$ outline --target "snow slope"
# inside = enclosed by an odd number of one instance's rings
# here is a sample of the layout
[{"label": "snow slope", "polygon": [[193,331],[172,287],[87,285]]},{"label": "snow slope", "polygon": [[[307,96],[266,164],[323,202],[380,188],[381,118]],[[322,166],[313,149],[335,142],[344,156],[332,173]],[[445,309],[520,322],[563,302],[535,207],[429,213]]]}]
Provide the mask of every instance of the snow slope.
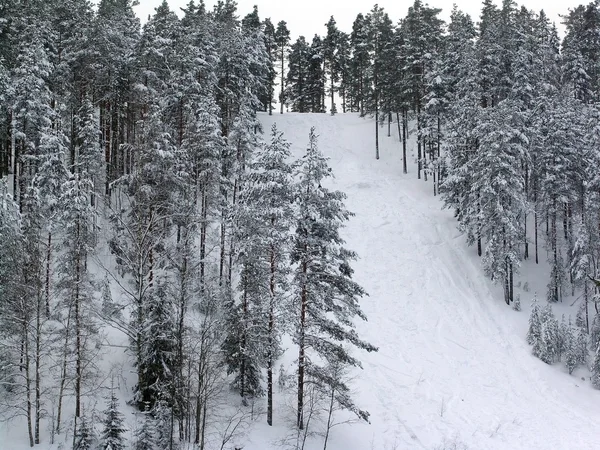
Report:
[{"label": "snow slope", "polygon": [[[361,304],[370,322],[358,324],[361,336],[381,348],[378,353],[360,355],[365,370],[356,372],[357,402],[371,413],[371,424],[335,427],[329,448],[337,450],[433,449],[444,443],[463,443],[470,449],[599,449],[600,439],[596,428],[600,418],[600,392],[592,390],[587,381],[545,364],[532,356],[524,338],[530,302],[524,302],[524,312],[515,312],[503,303],[501,291],[484,277],[479,261],[458,231],[451,211],[441,209],[442,203],[433,196],[432,184],[417,180],[414,159],[409,156],[409,175],[402,175],[401,148],[396,137],[386,138],[387,127],[381,129],[381,160],[374,158],[374,122],[354,115],[277,114],[261,116],[266,134],[274,121],[293,146],[293,152],[300,157],[306,146],[310,127],[314,126],[320,136],[319,147],[329,159],[335,176],[332,187],[347,192],[347,208],[355,214],[344,231],[348,248],[355,250],[361,259],[354,264],[356,280],[371,294]],[[251,437],[250,449],[264,449],[267,445],[266,428],[260,428]]]}]

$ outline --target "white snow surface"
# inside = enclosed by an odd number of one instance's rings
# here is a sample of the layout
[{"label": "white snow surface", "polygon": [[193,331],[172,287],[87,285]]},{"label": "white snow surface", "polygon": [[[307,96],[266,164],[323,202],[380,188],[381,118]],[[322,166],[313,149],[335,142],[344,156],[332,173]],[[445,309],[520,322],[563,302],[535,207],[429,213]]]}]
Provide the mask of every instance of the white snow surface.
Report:
[{"label": "white snow surface", "polygon": [[[431,449],[465,445],[470,449],[549,449],[599,449],[600,443],[597,426],[600,420],[600,394],[578,376],[569,376],[564,369],[550,366],[533,357],[525,339],[530,297],[523,301],[523,312],[514,311],[504,303],[501,290],[485,277],[476,254],[459,232],[451,211],[442,209],[442,202],[433,195],[432,183],[417,179],[414,161],[414,141],[409,142],[409,174],[402,175],[402,152],[396,128],[392,125],[392,137],[387,137],[387,126],[380,128],[380,160],[375,159],[375,123],[354,114],[340,114],[334,117],[322,114],[276,114],[261,116],[266,133],[274,122],[293,145],[293,154],[301,156],[307,144],[310,127],[314,126],[319,136],[319,147],[329,159],[335,178],[330,186],[348,194],[346,205],[355,215],[343,230],[346,246],[358,253],[354,277],[370,294],[361,303],[369,322],[356,324],[361,337],[380,347],[378,353],[357,352],[364,369],[356,371],[357,404],[371,413],[371,424],[342,425],[334,429],[328,449],[343,450]],[[252,436],[254,443],[244,450],[271,448],[257,435],[269,432],[263,428]],[[323,448],[316,440],[311,448]]]},{"label": "white snow surface", "polygon": [[[348,248],[358,252],[354,277],[370,294],[361,303],[369,321],[356,323],[361,337],[379,347],[379,353],[353,352],[364,364],[353,372],[356,404],[371,413],[370,424],[358,423],[333,427],[327,450],[467,449],[472,450],[583,450],[600,449],[600,392],[591,388],[587,369],[579,369],[571,377],[561,365],[549,366],[533,357],[525,339],[531,297],[537,288],[543,301],[548,267],[527,262],[517,280],[532,285],[531,293],[518,289],[524,311],[516,312],[503,303],[502,292],[484,276],[478,256],[458,231],[451,211],[443,209],[439,197],[434,197],[432,184],[416,178],[414,140],[409,141],[409,174],[402,174],[402,153],[395,125],[388,139],[386,126],[380,129],[380,160],[375,160],[374,121],[351,114],[288,114],[261,115],[266,139],[274,122],[291,143],[294,156],[301,157],[307,145],[309,130],[314,125],[319,136],[319,147],[329,159],[335,177],[327,186],[347,193],[346,206],[355,214],[342,231]],[[280,441],[291,432],[284,416],[290,415],[286,400],[276,389],[274,427],[267,427],[263,416],[225,449],[264,450],[285,448]],[[0,450],[19,450],[27,448],[24,424],[0,424]],[[134,412],[124,405],[128,392],[123,392],[122,404],[130,430],[136,427]],[[105,366],[125,361],[125,354],[113,350],[106,355]],[[283,362],[291,373],[296,350],[290,342]],[[323,449],[323,438],[316,436],[307,441],[306,450]],[[554,309],[558,313],[574,314],[571,298]],[[49,435],[44,428],[43,443],[35,448],[48,449]]]}]

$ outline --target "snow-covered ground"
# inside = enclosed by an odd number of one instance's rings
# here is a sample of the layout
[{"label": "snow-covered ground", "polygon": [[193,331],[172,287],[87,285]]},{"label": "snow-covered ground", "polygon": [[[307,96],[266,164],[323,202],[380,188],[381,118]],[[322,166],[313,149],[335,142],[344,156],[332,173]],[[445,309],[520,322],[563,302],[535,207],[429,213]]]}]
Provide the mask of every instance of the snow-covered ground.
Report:
[{"label": "snow-covered ground", "polygon": [[[275,122],[293,144],[293,152],[300,157],[306,146],[310,126],[316,127],[320,148],[329,159],[335,176],[333,187],[348,193],[347,208],[356,214],[344,230],[347,246],[357,252],[360,258],[354,265],[356,279],[370,294],[361,304],[370,321],[357,324],[362,337],[380,347],[379,353],[360,355],[365,369],[355,374],[358,404],[371,412],[371,423],[334,428],[330,449],[338,450],[433,449],[444,443],[462,442],[470,449],[599,449],[600,439],[596,429],[600,419],[600,394],[578,375],[569,376],[563,368],[548,366],[532,356],[525,340],[530,297],[534,294],[518,290],[523,300],[523,312],[516,312],[504,304],[501,290],[486,280],[474,249],[467,247],[466,240],[458,231],[451,211],[441,209],[442,203],[433,194],[432,184],[417,180],[412,154],[415,144],[409,143],[409,175],[402,175],[402,155],[397,136],[387,137],[387,127],[380,129],[381,159],[375,160],[374,122],[354,115],[280,114],[262,117],[266,130]],[[243,449],[265,449],[267,437],[261,442],[258,430],[252,437],[253,444]],[[546,278],[528,281],[544,299]],[[548,273],[526,264],[522,273]]]},{"label": "snow-covered ground", "polygon": [[[530,280],[531,292],[520,291],[524,311],[516,312],[504,304],[501,291],[485,278],[474,249],[467,247],[464,237],[458,231],[451,211],[444,210],[430,183],[417,180],[412,155],[409,162],[409,175],[402,175],[401,149],[397,136],[386,137],[386,127],[381,130],[381,160],[375,160],[373,121],[353,115],[277,114],[272,116],[261,115],[267,139],[270,126],[275,122],[292,144],[294,155],[301,156],[306,148],[310,126],[316,126],[321,150],[328,156],[335,176],[331,187],[347,192],[347,208],[356,214],[343,231],[348,247],[358,253],[360,259],[354,264],[355,278],[371,294],[361,302],[369,322],[357,324],[362,337],[379,347],[378,353],[356,355],[363,361],[364,370],[353,372],[357,404],[371,413],[371,424],[359,423],[334,427],[327,449],[335,450],[451,449],[490,450],[544,449],[556,450],[600,448],[597,426],[600,421],[600,392],[592,389],[583,369],[570,377],[562,367],[550,367],[532,356],[525,339],[530,300],[536,288],[544,299],[547,268],[526,263],[518,281]],[[267,427],[262,419],[254,424],[249,434],[238,439],[244,450],[265,450],[283,448],[280,439],[290,432],[282,418],[283,399],[278,397],[275,403],[275,428]],[[0,450],[19,450],[27,446],[20,427],[0,425]],[[310,450],[323,448],[322,439],[314,438],[305,448]],[[558,313],[569,312],[568,302],[556,308]],[[107,358],[123,359],[123,354],[112,352]],[[409,156],[414,152],[414,143],[409,144]],[[291,348],[288,361],[294,356]]]}]

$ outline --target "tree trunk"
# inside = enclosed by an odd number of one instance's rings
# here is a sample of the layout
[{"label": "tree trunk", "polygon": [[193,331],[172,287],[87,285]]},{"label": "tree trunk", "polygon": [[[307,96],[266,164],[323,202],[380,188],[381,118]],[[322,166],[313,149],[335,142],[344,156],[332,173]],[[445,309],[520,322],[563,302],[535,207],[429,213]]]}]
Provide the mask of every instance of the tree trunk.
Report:
[{"label": "tree trunk", "polygon": [[535,260],[536,264],[539,264],[538,240],[538,216],[537,193],[537,189],[535,185],[534,186],[534,236],[535,256]]},{"label": "tree trunk", "polygon": [[[275,275],[276,271],[275,258],[275,249],[274,245],[270,245],[270,289],[269,308],[268,331],[267,368],[267,422],[271,427],[273,424],[273,373],[274,351],[275,314],[274,310],[275,304]],[[274,224],[274,219],[272,219],[270,223]]]},{"label": "tree trunk", "polygon": [[200,237],[200,287],[202,295],[205,289],[205,282],[206,248],[207,226],[207,217],[208,213],[207,211],[208,207],[207,202],[206,185],[207,184],[203,183],[202,191],[201,212]]},{"label": "tree trunk", "polygon": [[242,299],[242,313],[241,336],[241,348],[242,350],[240,366],[240,395],[242,398],[242,403],[246,406],[246,394],[245,390],[246,372],[246,358],[247,336],[248,302],[247,295],[249,287],[248,284],[247,273],[244,276],[244,285]]},{"label": "tree trunk", "polygon": [[36,311],[36,326],[35,349],[35,444],[40,444],[40,431],[41,409],[41,366],[42,360],[41,355],[42,341],[42,322],[41,318],[42,314],[42,305],[41,292],[38,292],[38,299]]},{"label": "tree trunk", "polygon": [[27,425],[30,447],[34,446],[33,426],[32,419],[31,383],[30,364],[29,341],[27,328],[27,324],[24,320],[23,327],[24,338],[23,340],[24,344],[23,355],[23,365],[25,369],[25,379],[26,401],[26,409]]},{"label": "tree trunk", "polygon": [[378,124],[379,116],[379,109],[376,105],[375,112],[375,139],[376,155],[376,159],[378,160],[380,159],[379,150],[379,122]]},{"label": "tree trunk", "polygon": [[76,237],[75,236],[76,243],[75,268],[75,289],[74,293],[75,319],[76,347],[76,367],[75,390],[75,417],[81,417],[81,393],[83,364],[82,359],[82,330],[80,304],[81,259],[80,252],[80,218],[77,218]]},{"label": "tree trunk", "polygon": [[67,376],[67,365],[69,354],[68,355],[69,348],[70,328],[72,309],[72,303],[70,303],[68,308],[67,323],[65,329],[65,338],[63,348],[61,374],[59,388],[59,393],[57,411],[56,426],[55,430],[56,434],[60,434],[61,430],[62,409],[62,405]]},{"label": "tree trunk", "polygon": [[284,82],[284,78],[285,56],[285,45],[282,45],[281,48],[281,84],[280,105],[280,114],[283,114],[284,110],[285,96],[284,87],[285,89]]},{"label": "tree trunk", "polygon": [[403,162],[403,173],[407,175],[407,128],[408,126],[407,113],[406,109],[403,109],[402,116],[403,116],[402,125],[402,140]]},{"label": "tree trunk", "polygon": [[331,394],[329,400],[328,416],[327,419],[326,430],[324,440],[324,445],[323,450],[327,449],[328,438],[333,424],[332,425],[333,416],[335,401],[335,388],[331,386]]},{"label": "tree trunk", "polygon": [[417,152],[418,160],[418,179],[421,179],[422,161],[422,148],[421,131],[420,108],[421,107],[417,106],[417,146],[418,154]]},{"label": "tree trunk", "polygon": [[557,237],[557,210],[556,199],[554,202],[552,217],[551,228],[551,242],[553,254],[554,276],[554,290],[553,295],[555,303],[559,301],[559,290],[560,290],[558,273],[559,269]]},{"label": "tree trunk", "polygon": [[50,230],[48,233],[46,262],[45,295],[45,309],[46,317],[49,318],[50,316],[50,284],[51,262],[52,238],[52,234]]},{"label": "tree trunk", "polygon": [[[304,399],[305,351],[305,334],[308,294],[305,280],[303,283],[301,294],[301,304],[299,338],[298,378],[298,388],[297,421],[297,425],[300,430],[304,429],[303,411],[304,403]],[[307,263],[305,259],[302,264],[302,269],[303,277],[306,278],[308,270]],[[307,255],[308,251],[306,243],[304,246],[304,254]]]}]

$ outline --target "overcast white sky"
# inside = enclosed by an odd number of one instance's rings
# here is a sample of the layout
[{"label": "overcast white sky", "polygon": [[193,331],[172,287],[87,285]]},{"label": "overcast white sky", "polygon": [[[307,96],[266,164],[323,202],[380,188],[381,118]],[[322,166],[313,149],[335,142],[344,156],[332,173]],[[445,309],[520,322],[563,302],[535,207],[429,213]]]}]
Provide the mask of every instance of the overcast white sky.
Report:
[{"label": "overcast white sky", "polygon": [[[241,17],[252,11],[253,5],[258,5],[260,19],[270,17],[275,24],[282,19],[286,21],[293,37],[303,35],[310,39],[316,33],[323,35],[325,31],[325,24],[331,15],[335,17],[338,27],[346,31],[350,31],[353,22],[358,12],[367,13],[376,2],[386,10],[394,23],[406,15],[408,8],[413,2],[412,0],[374,0],[368,1],[342,0],[238,0],[238,10]],[[517,0],[518,4],[537,11],[543,8],[551,20],[555,21],[561,33],[563,28],[558,14],[566,14],[568,10],[582,3],[587,4],[591,0]],[[441,18],[447,21],[453,4],[456,3],[460,9],[470,14],[477,23],[482,2],[478,0],[428,0],[428,5],[442,9]],[[135,9],[138,16],[145,22],[149,14],[153,14],[156,8],[163,0],[139,0],[139,4]],[[190,0],[167,0],[173,11],[180,13],[180,8],[186,5]],[[206,0],[207,7],[211,9],[216,0]],[[496,0],[496,4],[501,4],[501,0]]]}]

